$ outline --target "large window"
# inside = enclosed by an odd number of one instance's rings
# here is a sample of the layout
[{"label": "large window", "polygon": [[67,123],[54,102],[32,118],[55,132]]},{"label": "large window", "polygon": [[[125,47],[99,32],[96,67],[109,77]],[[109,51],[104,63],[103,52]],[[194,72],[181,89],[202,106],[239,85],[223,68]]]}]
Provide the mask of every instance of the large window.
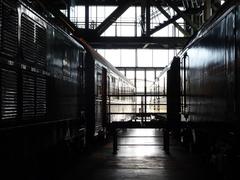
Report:
[{"label": "large window", "polygon": [[162,50],[142,49],[120,49],[112,50],[98,49],[97,51],[103,56],[112,64],[117,67],[164,67],[169,64],[175,55],[177,54],[178,50]]},{"label": "large window", "polygon": [[[145,20],[142,20],[141,10],[141,6],[131,6],[114,22],[112,24],[101,36],[142,36],[143,32],[146,31],[146,23],[142,22],[147,20],[145,16]],[[95,29],[118,7],[116,6],[89,6],[89,29]],[[80,28],[85,28],[85,6],[71,6],[70,11],[70,20],[74,23]],[[174,36],[181,37],[183,36],[182,32],[177,29],[172,23],[166,27],[152,34],[151,36],[156,37],[162,36],[163,37],[172,37]],[[150,11],[151,15],[150,28],[153,29],[168,20],[155,6],[151,6]],[[171,17],[177,14],[173,9],[169,8],[165,8],[165,10]],[[184,20],[181,18],[176,21],[183,28],[185,28]],[[67,15],[67,10],[60,10],[66,15]]]}]

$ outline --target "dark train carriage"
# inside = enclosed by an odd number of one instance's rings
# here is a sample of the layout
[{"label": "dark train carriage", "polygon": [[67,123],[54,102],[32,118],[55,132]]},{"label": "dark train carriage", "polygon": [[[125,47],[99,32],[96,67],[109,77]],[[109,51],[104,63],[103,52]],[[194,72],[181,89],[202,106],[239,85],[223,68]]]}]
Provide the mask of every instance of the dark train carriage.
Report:
[{"label": "dark train carriage", "polygon": [[237,11],[235,5],[215,20],[213,24],[208,24],[201,30],[197,36],[183,52],[182,55],[181,67],[182,73],[181,73],[183,85],[182,84],[183,99],[182,103],[184,108],[182,109],[184,114],[190,121],[199,122],[220,122],[229,123],[237,120],[237,103],[237,96],[238,92],[237,87],[237,69],[235,65],[237,64],[235,52],[235,29],[236,23],[235,18]]},{"label": "dark train carriage", "polygon": [[24,174],[25,170],[20,168],[34,168],[41,158],[46,159],[45,153],[55,149],[58,153],[57,147],[62,150],[67,146],[67,142],[73,141],[84,138],[83,130],[85,127],[81,113],[83,115],[82,102],[83,75],[84,77],[83,64],[85,51],[83,47],[72,38],[61,30],[51,25],[24,4],[19,1],[2,0],[0,3],[0,79],[1,86],[0,93],[0,142],[1,165],[4,165],[6,170],[18,170]]},{"label": "dark train carriage", "polygon": [[[188,142],[194,146],[196,150],[207,153],[207,157],[216,167],[220,167],[219,171],[226,174],[227,180],[234,176],[236,163],[239,163],[239,141],[240,137],[239,104],[239,77],[239,63],[239,34],[240,30],[239,21],[239,16],[240,12],[239,3],[233,3],[225,4],[217,14],[208,22],[203,26],[197,35],[193,38],[182,52],[181,55],[181,90],[182,94],[181,98],[182,108],[181,112],[190,125],[191,129],[184,133]],[[218,157],[218,160],[214,159],[214,157]]]},{"label": "dark train carriage", "polygon": [[167,110],[167,109],[166,105],[163,105],[164,103],[166,104],[166,97],[165,97],[167,94],[167,71],[169,70],[170,66],[170,65],[163,69],[164,70],[160,73],[159,77],[157,77],[151,87],[151,92],[158,96],[155,96],[151,97],[151,103],[154,104],[151,108],[152,111],[158,113],[162,112],[166,112]]},{"label": "dark train carriage", "polygon": [[[86,109],[87,135],[91,139],[98,135],[106,135],[106,130],[107,126],[110,122],[110,119],[114,119],[114,121],[125,120],[130,120],[131,117],[127,117],[126,115],[119,117],[109,114],[112,110],[119,113],[127,106],[123,107],[122,108],[121,103],[134,102],[133,98],[120,97],[119,94],[123,94],[126,93],[130,94],[134,92],[134,86],[114,67],[104,58],[99,54],[92,48],[82,39],[78,41],[85,47],[86,51],[86,77],[85,75],[86,89],[85,95]],[[110,101],[116,102],[121,104],[116,105],[120,108],[116,109],[109,107]],[[109,95],[113,95],[117,95],[113,98],[109,97]]]}]

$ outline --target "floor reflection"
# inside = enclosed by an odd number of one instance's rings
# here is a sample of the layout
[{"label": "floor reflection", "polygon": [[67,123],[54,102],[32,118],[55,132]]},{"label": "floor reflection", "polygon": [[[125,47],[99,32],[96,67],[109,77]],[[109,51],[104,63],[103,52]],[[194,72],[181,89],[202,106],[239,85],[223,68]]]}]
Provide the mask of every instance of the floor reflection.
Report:
[{"label": "floor reflection", "polygon": [[162,131],[159,129],[129,129],[125,131],[124,131],[119,134],[118,143],[119,144],[118,148],[118,152],[117,156],[122,156],[129,157],[133,156],[134,157],[157,156],[160,156],[164,154],[163,148]]}]

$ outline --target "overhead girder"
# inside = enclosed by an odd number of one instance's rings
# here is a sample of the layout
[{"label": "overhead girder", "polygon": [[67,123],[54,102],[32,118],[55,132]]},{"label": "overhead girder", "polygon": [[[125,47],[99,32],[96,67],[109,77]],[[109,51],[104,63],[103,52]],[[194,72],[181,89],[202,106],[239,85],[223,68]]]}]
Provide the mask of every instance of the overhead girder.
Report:
[{"label": "overhead girder", "polygon": [[95,33],[93,30],[89,29],[88,30],[79,28],[72,22],[71,22],[69,18],[64,15],[59,9],[54,8],[50,2],[46,2],[41,0],[34,0],[41,6],[48,11],[53,14],[57,21],[62,24],[65,28],[75,36],[81,37],[85,37],[90,35],[95,36],[97,36],[93,34]]},{"label": "overhead girder", "polygon": [[174,22],[176,22],[176,20],[177,20],[182,16],[178,15],[176,15],[166,21],[164,21],[164,22],[159,24],[159,25],[154,28],[150,30],[150,35],[153,34],[158,31],[164,28],[170,24]]},{"label": "overhead girder", "polygon": [[[91,44],[95,48],[115,49],[119,48],[132,49],[140,48],[159,49],[179,49],[183,48],[188,39],[189,38],[183,37],[148,37],[150,36],[144,37],[100,37],[100,34],[104,32],[114,21],[124,13],[126,9],[132,5],[135,1],[130,1],[126,4],[118,8],[101,24],[95,30],[89,29],[88,30],[79,28],[72,22],[59,10],[52,6],[48,3],[45,3],[46,9],[50,11],[54,15],[74,36],[83,38]],[[177,15],[171,19],[171,18],[163,25],[157,28],[161,29],[164,25],[165,26],[173,22],[181,16]],[[155,29],[150,30],[149,35],[152,34]],[[35,0],[40,2],[41,4],[41,0]]]},{"label": "overhead girder", "polygon": [[100,37],[98,38],[93,38],[88,40],[88,41],[93,48],[112,49],[136,49],[140,48],[157,49],[182,49],[189,39],[186,37]]},{"label": "overhead girder", "polygon": [[[126,1],[124,0],[89,0],[89,2],[88,2],[90,6],[117,6],[121,5]],[[85,5],[87,0],[74,0],[75,5]],[[166,2],[165,4],[164,0],[156,0],[154,1],[163,6],[166,6]],[[182,7],[182,0],[178,0],[177,2],[176,0],[176,5],[180,7]],[[142,2],[142,0],[138,0],[135,5],[137,6],[141,6]],[[53,0],[56,1],[58,0]]]},{"label": "overhead girder", "polygon": [[135,0],[128,0],[124,1],[124,3],[120,5],[106,18],[95,30],[97,35],[99,35],[99,36],[106,30],[121,16],[130,6],[134,4]]},{"label": "overhead girder", "polygon": [[[171,16],[164,10],[160,4],[158,4],[153,0],[151,0],[151,3],[155,6],[156,6],[159,11],[169,20],[171,19]],[[187,36],[191,35],[183,28],[175,21],[172,22],[176,28],[186,36]]]},{"label": "overhead girder", "polygon": [[164,0],[168,5],[182,17],[192,28],[194,31],[197,31],[198,28],[196,24],[192,22],[192,21],[185,13],[181,11],[175,3],[171,0]]}]

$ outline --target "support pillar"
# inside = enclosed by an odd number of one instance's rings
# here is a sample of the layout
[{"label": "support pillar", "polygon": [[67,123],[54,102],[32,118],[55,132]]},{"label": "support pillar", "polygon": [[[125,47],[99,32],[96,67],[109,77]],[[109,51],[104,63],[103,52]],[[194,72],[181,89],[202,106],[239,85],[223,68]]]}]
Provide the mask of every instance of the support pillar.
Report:
[{"label": "support pillar", "polygon": [[117,148],[118,143],[117,134],[117,130],[115,127],[113,130],[113,154],[117,154],[118,146]]},{"label": "support pillar", "polygon": [[151,25],[150,20],[151,22],[150,15],[150,4],[148,0],[146,3],[146,36],[149,37],[150,35],[150,23]]},{"label": "support pillar", "polygon": [[169,140],[169,128],[167,127],[165,127],[163,132],[163,136],[164,150],[166,153],[169,153],[169,143],[170,145]]},{"label": "support pillar", "polygon": [[145,36],[146,34],[146,20],[145,17],[146,19],[145,14],[146,16],[145,9],[146,11],[145,6],[145,1],[143,1],[141,7],[141,24],[142,32],[142,36]]},{"label": "support pillar", "polygon": [[70,10],[71,2],[69,1],[70,2],[66,3],[67,15],[67,17],[70,21]]},{"label": "support pillar", "polygon": [[85,29],[88,30],[89,28],[89,5],[88,0],[85,6]]}]

